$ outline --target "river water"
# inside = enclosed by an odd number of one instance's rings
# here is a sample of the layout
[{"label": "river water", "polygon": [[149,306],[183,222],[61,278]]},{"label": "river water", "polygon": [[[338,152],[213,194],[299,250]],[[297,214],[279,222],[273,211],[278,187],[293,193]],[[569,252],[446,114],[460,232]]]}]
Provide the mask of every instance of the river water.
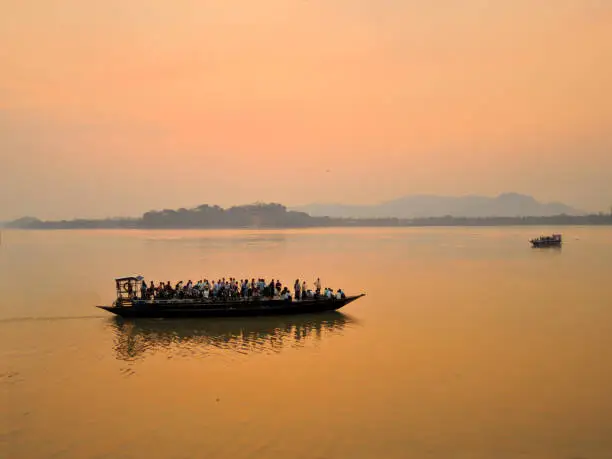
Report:
[{"label": "river water", "polygon": [[[548,228],[502,227],[488,228],[346,229],[261,231],[2,231],[0,249],[0,458],[330,458],[528,458],[591,459],[612,457],[612,233],[610,228],[563,227],[566,243],[562,249],[530,249],[528,238],[555,230]],[[311,284],[318,275],[328,287],[368,295],[336,313],[272,318],[184,320],[119,320],[93,306],[114,300],[114,276],[142,274],[149,281],[229,277],[279,278],[291,286],[297,277]]]}]

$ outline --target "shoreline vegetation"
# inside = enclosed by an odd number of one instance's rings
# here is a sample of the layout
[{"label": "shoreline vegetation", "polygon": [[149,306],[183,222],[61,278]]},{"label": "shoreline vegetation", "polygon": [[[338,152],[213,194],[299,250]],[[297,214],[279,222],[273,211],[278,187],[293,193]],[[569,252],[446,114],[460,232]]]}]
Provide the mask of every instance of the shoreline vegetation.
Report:
[{"label": "shoreline vegetation", "polygon": [[47,221],[31,217],[24,217],[4,224],[4,228],[21,229],[194,229],[283,228],[343,227],[416,227],[439,226],[473,226],[558,225],[612,225],[612,215],[603,213],[575,216],[562,214],[553,216],[475,217],[446,216],[419,218],[348,218],[314,217],[304,212],[291,211],[281,204],[271,203],[236,206],[225,209],[218,206],[203,205],[190,209],[182,208],[175,210],[168,209],[146,212],[139,218],[82,219]]}]

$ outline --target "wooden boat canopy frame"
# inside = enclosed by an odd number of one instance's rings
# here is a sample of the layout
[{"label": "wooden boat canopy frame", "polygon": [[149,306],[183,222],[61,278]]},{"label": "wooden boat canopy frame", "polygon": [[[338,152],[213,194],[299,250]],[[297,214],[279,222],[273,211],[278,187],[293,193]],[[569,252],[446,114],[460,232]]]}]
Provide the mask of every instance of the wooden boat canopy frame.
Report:
[{"label": "wooden boat canopy frame", "polygon": [[116,284],[117,301],[117,305],[122,305],[127,306],[131,305],[137,294],[144,280],[144,276],[137,276],[118,277],[114,279]]}]

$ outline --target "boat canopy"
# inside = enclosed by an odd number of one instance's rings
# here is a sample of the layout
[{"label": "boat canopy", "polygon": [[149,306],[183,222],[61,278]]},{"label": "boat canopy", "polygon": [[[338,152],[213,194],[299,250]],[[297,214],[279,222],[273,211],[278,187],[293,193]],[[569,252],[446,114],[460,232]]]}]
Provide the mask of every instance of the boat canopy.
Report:
[{"label": "boat canopy", "polygon": [[139,275],[138,276],[134,276],[116,277],[115,279],[117,294],[118,301],[131,301],[135,296],[136,292],[144,282],[144,277]]},{"label": "boat canopy", "polygon": [[121,277],[117,277],[116,276],[115,281],[141,281],[145,278],[144,277],[139,275],[140,276],[133,276]]}]

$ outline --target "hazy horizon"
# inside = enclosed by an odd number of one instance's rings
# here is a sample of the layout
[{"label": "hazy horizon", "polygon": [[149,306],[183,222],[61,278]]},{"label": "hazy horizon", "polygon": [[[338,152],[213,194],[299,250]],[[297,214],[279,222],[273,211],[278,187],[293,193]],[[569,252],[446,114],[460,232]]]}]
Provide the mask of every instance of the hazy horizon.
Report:
[{"label": "hazy horizon", "polygon": [[[237,207],[262,204],[266,205],[271,204],[279,204],[285,206],[289,211],[294,210],[308,213],[309,215],[318,216],[319,212],[314,214],[305,208],[318,205],[341,206],[346,205],[345,203],[329,202],[314,202],[307,205],[299,206],[293,206],[277,201],[264,202],[260,201],[253,201],[222,206],[213,202],[202,202],[187,206],[177,206],[169,208],[163,208],[159,207],[142,210],[133,214],[125,215],[108,215],[94,216],[76,215],[58,218],[68,220],[86,218],[102,219],[111,218],[140,218],[144,213],[152,211],[154,212],[166,209],[177,210],[182,208],[192,210],[202,205],[217,206],[227,209],[233,207]],[[532,198],[540,205],[555,204],[566,205],[559,201],[542,201],[532,196],[514,192],[505,192],[498,195],[489,196],[472,194],[468,195],[445,196],[441,195],[418,195],[418,194],[403,196],[399,196],[393,199],[363,205],[372,205],[377,206],[386,204],[391,202],[400,201],[406,198],[423,197],[458,198],[487,198],[494,199],[504,195],[517,195]],[[22,215],[11,220],[16,220],[20,218],[37,218],[45,221],[45,218],[35,215]],[[480,217],[494,217],[499,215],[483,215]],[[573,208],[577,211],[584,212],[584,209]],[[361,203],[347,205],[361,205]],[[530,214],[529,216],[539,216]]]},{"label": "hazy horizon", "polygon": [[612,197],[612,4],[594,0],[483,2],[477,0],[426,2],[371,0],[224,2],[217,0],[172,4],[158,0],[110,1],[94,4],[70,0],[55,2],[7,0],[0,18],[0,61],[0,222],[28,215],[44,219],[138,216],[151,209],[191,207],[206,203],[225,207],[255,202],[278,202],[291,207],[318,202],[372,204],[412,194],[495,196],[508,190],[530,195],[542,202],[558,201],[586,211],[609,211]]}]

